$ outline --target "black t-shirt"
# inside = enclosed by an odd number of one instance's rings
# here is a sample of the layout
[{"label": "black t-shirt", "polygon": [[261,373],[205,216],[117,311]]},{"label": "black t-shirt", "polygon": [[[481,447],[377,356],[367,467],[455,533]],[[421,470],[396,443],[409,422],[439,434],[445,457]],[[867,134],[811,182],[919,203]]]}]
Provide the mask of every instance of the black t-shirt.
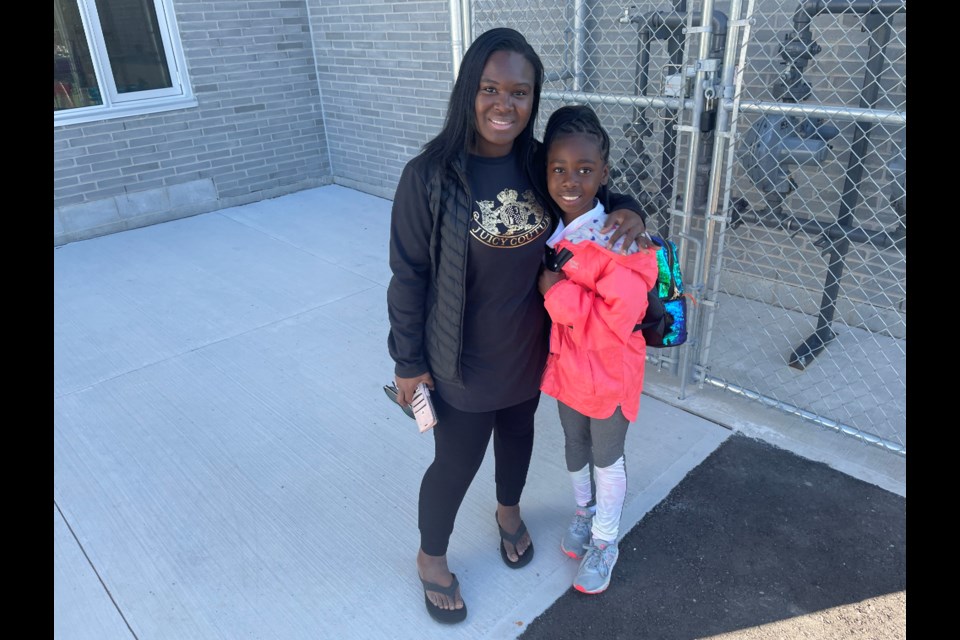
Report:
[{"label": "black t-shirt", "polygon": [[551,230],[551,218],[537,197],[522,165],[514,152],[498,159],[469,155],[466,171],[474,201],[470,226],[461,363],[464,389],[436,380],[437,389],[443,399],[458,409],[473,412],[497,410],[526,401],[537,395],[548,349],[547,314],[536,284],[546,242]]}]

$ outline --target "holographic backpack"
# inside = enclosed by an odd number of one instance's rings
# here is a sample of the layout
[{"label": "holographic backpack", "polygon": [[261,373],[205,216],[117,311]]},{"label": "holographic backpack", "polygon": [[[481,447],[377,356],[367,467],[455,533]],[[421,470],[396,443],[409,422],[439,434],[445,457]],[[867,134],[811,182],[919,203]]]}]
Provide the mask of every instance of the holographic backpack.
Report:
[{"label": "holographic backpack", "polygon": [[651,239],[658,247],[657,253],[658,271],[657,283],[648,293],[648,307],[641,322],[634,327],[634,331],[641,331],[648,347],[661,348],[683,345],[687,338],[687,307],[676,244],[657,235],[652,235]]}]

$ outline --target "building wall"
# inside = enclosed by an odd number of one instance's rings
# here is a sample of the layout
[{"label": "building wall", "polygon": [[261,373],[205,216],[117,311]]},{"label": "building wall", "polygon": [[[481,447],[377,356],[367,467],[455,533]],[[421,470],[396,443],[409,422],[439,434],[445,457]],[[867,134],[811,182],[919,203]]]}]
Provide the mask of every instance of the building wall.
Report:
[{"label": "building wall", "polygon": [[331,169],[323,125],[321,96],[317,80],[308,6],[304,0],[175,0],[173,4],[181,35],[189,79],[199,103],[197,107],[161,113],[54,127],[54,227],[55,245],[271,197],[330,182]]},{"label": "building wall", "polygon": [[441,129],[453,83],[449,9],[448,1],[308,0],[316,44],[319,83],[325,112],[325,122],[333,179],[336,183],[379,196],[392,199],[404,163],[418,152],[421,146]]}]

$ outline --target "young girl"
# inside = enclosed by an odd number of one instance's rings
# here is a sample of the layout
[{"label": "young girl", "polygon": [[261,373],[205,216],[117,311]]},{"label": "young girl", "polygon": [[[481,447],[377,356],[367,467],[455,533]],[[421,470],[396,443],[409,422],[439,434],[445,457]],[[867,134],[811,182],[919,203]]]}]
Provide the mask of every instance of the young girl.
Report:
[{"label": "young girl", "polygon": [[566,250],[573,254],[558,272],[543,270],[538,285],[552,322],[548,359],[541,383],[541,391],[557,399],[565,440],[565,455],[577,506],[574,518],[561,543],[561,549],[572,558],[582,558],[573,586],[581,592],[595,594],[607,589],[618,554],[619,523],[626,490],[624,443],[628,424],[637,418],[643,380],[646,346],[641,333],[633,330],[647,307],[646,292],[654,286],[658,271],[655,251],[632,246],[627,253],[606,248],[609,235],[601,232],[608,215],[596,196],[608,179],[609,137],[589,106],[565,106],[551,114],[542,143],[546,152],[548,193],[563,212],[563,222],[547,242],[557,255]]}]

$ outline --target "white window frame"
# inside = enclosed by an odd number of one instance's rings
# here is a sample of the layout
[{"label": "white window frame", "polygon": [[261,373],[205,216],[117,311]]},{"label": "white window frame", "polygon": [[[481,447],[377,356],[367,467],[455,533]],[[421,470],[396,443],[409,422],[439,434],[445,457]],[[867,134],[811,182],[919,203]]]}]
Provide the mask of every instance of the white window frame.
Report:
[{"label": "white window frame", "polygon": [[197,106],[198,102],[193,94],[186,68],[185,59],[173,8],[173,0],[152,0],[156,11],[161,38],[173,87],[120,94],[117,90],[104,39],[95,0],[77,0],[79,9],[103,104],[64,110],[54,111],[54,126],[111,119],[193,107]]}]

